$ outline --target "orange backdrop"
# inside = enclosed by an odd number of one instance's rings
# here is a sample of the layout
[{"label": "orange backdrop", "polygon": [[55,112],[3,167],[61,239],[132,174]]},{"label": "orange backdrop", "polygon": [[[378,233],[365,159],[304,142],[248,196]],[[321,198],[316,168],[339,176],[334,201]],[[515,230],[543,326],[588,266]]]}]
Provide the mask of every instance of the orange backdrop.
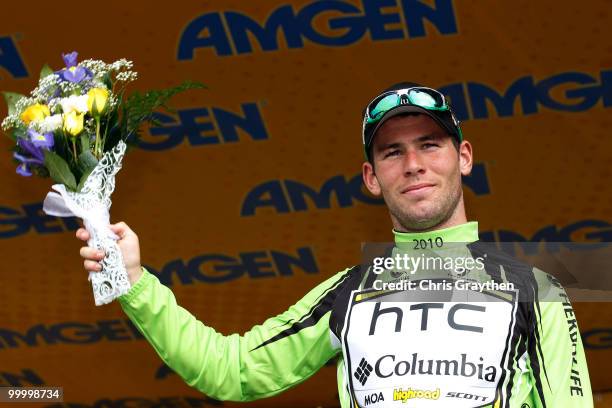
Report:
[{"label": "orange backdrop", "polygon": [[[27,93],[34,87],[43,63],[61,68],[61,53],[77,50],[82,58],[98,58],[109,62],[123,57],[133,60],[140,77],[132,89],[166,88],[188,78],[206,83],[210,89],[192,91],[173,100],[178,114],[162,116],[162,125],[144,129],[143,145],[127,154],[113,197],[111,221],[126,221],[140,237],[143,263],[171,286],[180,304],[223,333],[241,332],[288,307],[323,278],[359,261],[360,242],[391,240],[391,228],[385,207],[364,194],[358,177],[363,156],[360,139],[361,107],[378,91],[398,81],[414,81],[446,90],[463,121],[464,135],[474,145],[476,164],[473,175],[464,182],[469,219],[478,220],[485,238],[560,241],[612,241],[611,161],[612,45],[609,40],[610,13],[608,1],[592,0],[589,4],[518,0],[494,5],[460,0],[353,0],[273,2],[213,1],[159,3],[109,0],[89,11],[52,3],[3,5],[0,32],[0,89]],[[75,221],[45,216],[40,208],[51,181],[19,177],[10,158],[11,140],[3,138],[0,165],[0,385],[63,385],[65,402],[82,406],[211,406],[216,405],[166,369],[151,348],[128,323],[117,303],[96,308],[74,237]],[[594,391],[612,390],[612,381],[607,371],[612,361],[612,306],[602,303],[576,303]],[[245,406],[337,406],[335,370],[331,365],[301,386],[278,397]],[[205,254],[219,254],[232,258],[225,263],[202,262]],[[250,259],[269,263],[260,269],[246,267]],[[283,266],[288,256],[299,260],[296,267]],[[605,407],[605,395],[596,402]]]}]

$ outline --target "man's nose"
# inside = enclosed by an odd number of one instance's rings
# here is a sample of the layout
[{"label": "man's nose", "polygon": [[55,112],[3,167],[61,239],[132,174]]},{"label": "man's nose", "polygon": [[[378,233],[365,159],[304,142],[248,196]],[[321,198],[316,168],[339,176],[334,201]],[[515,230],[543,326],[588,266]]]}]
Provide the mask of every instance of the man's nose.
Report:
[{"label": "man's nose", "polygon": [[412,175],[424,173],[425,170],[423,161],[421,156],[418,151],[412,150],[414,149],[409,149],[406,153],[404,157],[404,174],[408,175]]}]

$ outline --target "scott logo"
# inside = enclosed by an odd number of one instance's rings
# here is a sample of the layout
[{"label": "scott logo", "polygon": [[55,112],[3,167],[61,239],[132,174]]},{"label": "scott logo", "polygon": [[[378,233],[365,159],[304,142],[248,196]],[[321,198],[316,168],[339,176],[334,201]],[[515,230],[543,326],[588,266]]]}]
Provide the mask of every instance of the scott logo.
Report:
[{"label": "scott logo", "polygon": [[366,358],[362,358],[359,364],[354,373],[355,378],[362,384],[360,385],[365,385],[365,384],[373,369],[373,367],[364,359]]},{"label": "scott logo", "polygon": [[[346,46],[359,42],[366,34],[374,41],[383,41],[424,37],[426,33],[426,22],[443,35],[457,34],[457,23],[451,0],[432,0],[433,7],[420,0],[361,0],[361,7],[356,6],[353,2],[334,0],[311,1],[299,11],[294,10],[292,5],[283,5],[270,12],[266,21],[262,25],[245,14],[231,11],[206,13],[192,20],[183,31],[179,42],[177,56],[178,60],[192,60],[196,49],[213,49],[218,56],[229,56],[253,52],[252,38],[262,51],[279,51],[279,36],[289,49],[303,48],[306,41],[323,46],[335,47]],[[320,30],[324,26],[330,27],[325,30]],[[328,24],[320,24],[321,20]]]},{"label": "scott logo", "polygon": [[161,125],[149,127],[149,135],[156,140],[152,142],[151,138],[140,140],[139,146],[146,150],[157,151],[171,149],[178,146],[185,140],[192,146],[198,146],[225,143],[239,142],[239,130],[250,136],[252,140],[265,140],[269,138],[261,113],[255,102],[241,104],[242,113],[238,114],[216,107],[202,107],[179,110],[176,117],[156,112],[154,116]]},{"label": "scott logo", "polygon": [[[458,398],[471,400],[480,401],[486,401],[486,397],[468,393],[460,392],[448,392],[446,395],[447,398]],[[525,408],[525,403],[521,408]],[[527,408],[529,408],[528,405]]]},{"label": "scott logo", "polygon": [[23,78],[29,76],[25,65],[12,38],[10,37],[0,37],[0,67],[7,71],[13,78]]},{"label": "scott logo", "polygon": [[[360,173],[347,180],[343,175],[336,175],[325,181],[318,191],[309,186],[294,180],[275,180],[267,181],[256,186],[247,194],[241,209],[241,216],[253,216],[258,209],[269,207],[279,213],[287,213],[311,210],[311,206],[317,209],[331,209],[332,195],[336,197],[339,207],[344,208],[353,206],[355,200],[364,204],[379,205],[385,204],[382,199],[373,197],[366,193]],[[462,178],[464,185],[472,190],[477,196],[490,193],[488,180],[484,164],[475,164],[471,176]]]}]

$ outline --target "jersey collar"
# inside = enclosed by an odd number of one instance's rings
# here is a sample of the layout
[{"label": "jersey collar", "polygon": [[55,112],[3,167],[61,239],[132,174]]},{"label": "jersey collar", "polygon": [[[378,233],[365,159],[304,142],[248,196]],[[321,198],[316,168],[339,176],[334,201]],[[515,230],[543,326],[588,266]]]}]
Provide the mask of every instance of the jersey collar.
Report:
[{"label": "jersey collar", "polygon": [[427,232],[415,233],[400,232],[393,229],[396,243],[411,242],[414,240],[434,240],[438,237],[440,237],[446,242],[453,242],[470,243],[478,240],[478,222],[473,221],[451,227]]}]

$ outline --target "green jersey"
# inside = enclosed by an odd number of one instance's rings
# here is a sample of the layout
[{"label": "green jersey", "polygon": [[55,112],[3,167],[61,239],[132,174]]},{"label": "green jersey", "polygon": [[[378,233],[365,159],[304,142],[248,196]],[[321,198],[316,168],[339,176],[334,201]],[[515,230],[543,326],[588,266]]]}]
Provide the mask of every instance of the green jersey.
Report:
[{"label": "green jersey", "polygon": [[452,260],[460,256],[481,262],[483,268],[463,268],[460,275],[443,270],[403,272],[393,268],[353,267],[339,272],[313,289],[287,310],[244,333],[225,336],[208,327],[178,305],[172,292],[147,270],[129,292],[119,299],[123,309],[165,362],[190,385],[218,400],[247,401],[273,396],[304,381],[332,359],[337,358],[338,390],[342,407],[554,407],[593,407],[593,401],[583,347],[573,310],[564,290],[555,279],[504,254],[487,251],[478,240],[477,223],[471,222],[443,230],[413,234],[395,232],[396,245],[389,258],[411,251],[401,249],[405,243],[440,243],[438,256],[446,250],[453,252]]}]

